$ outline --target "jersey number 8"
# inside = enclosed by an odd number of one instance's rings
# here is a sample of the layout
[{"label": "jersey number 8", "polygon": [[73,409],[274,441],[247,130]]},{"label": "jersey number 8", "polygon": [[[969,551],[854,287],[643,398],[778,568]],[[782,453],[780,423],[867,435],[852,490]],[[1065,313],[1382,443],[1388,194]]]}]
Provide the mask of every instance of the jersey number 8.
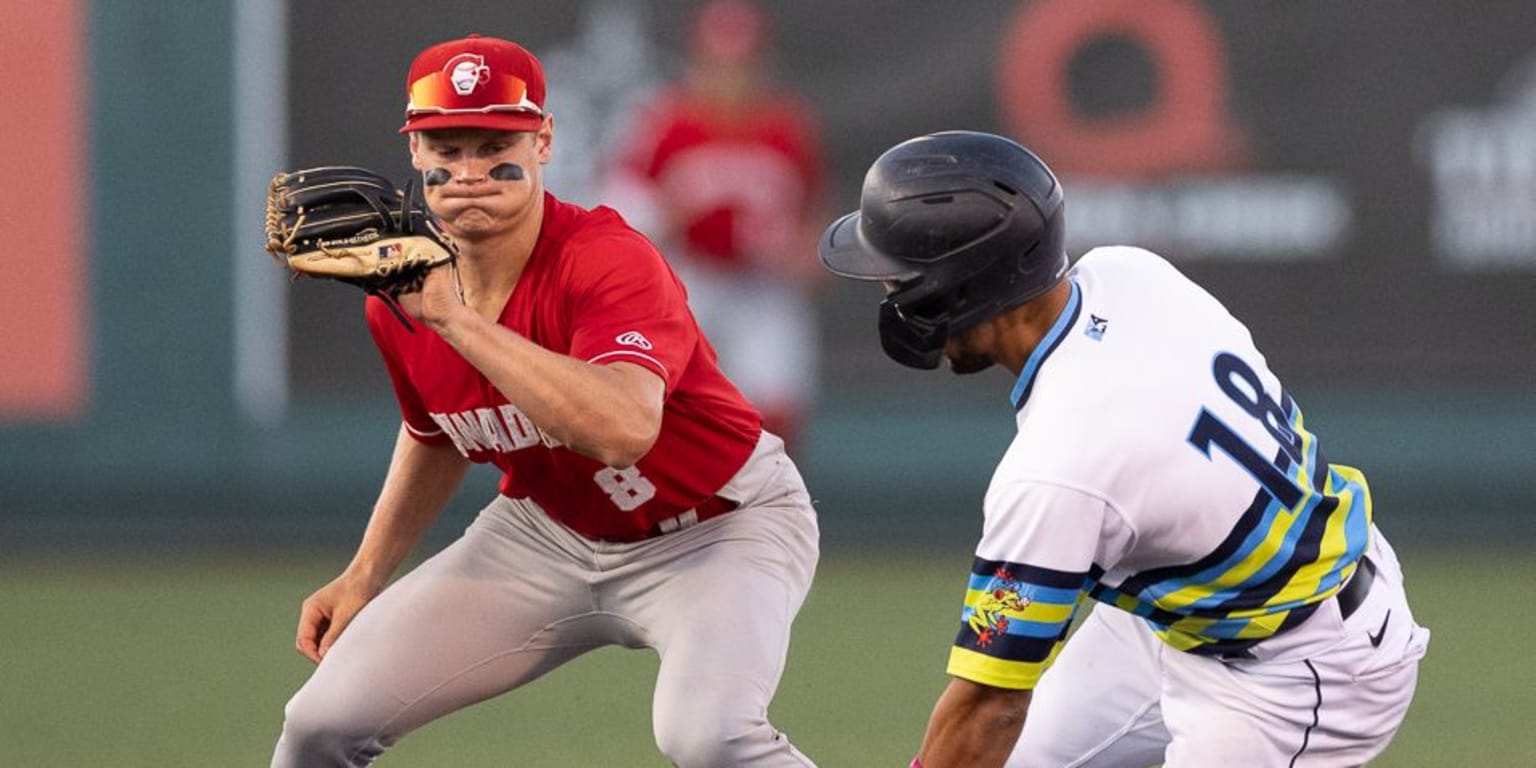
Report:
[{"label": "jersey number 8", "polygon": [[620,469],[605,467],[594,475],[594,480],[618,508],[624,511],[632,511],[655,496],[657,488],[635,466]]}]

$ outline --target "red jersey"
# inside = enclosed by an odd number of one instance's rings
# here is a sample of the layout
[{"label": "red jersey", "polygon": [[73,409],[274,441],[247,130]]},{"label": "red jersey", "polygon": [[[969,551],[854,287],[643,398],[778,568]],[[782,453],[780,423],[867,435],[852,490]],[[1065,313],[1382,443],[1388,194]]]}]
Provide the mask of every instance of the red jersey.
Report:
[{"label": "red jersey", "polygon": [[633,467],[615,470],[569,449],[547,435],[438,335],[420,324],[410,334],[376,297],[367,301],[367,321],[390,374],[407,429],[417,440],[434,445],[452,444],[471,461],[493,464],[505,472],[498,490],[509,497],[531,497],[554,518],[590,539],[634,540],[647,536],[661,521],[678,516],[713,496],[744,464],[760,437],[760,416],[718,369],[715,355],[687,307],[685,290],[653,245],[608,208],[584,209],[546,194],[540,238],[497,322],[548,350],[593,363],[629,362],[648,368],[666,380],[666,396],[660,434],[652,450]]},{"label": "red jersey", "polygon": [[624,159],[630,171],[656,185],[669,220],[675,222],[679,235],[692,258],[745,266],[762,259],[779,259],[795,247],[799,224],[810,213],[821,178],[820,148],[811,114],[805,106],[786,96],[766,98],[745,114],[730,114],[677,90],[658,99],[657,106],[641,118],[636,142]]}]

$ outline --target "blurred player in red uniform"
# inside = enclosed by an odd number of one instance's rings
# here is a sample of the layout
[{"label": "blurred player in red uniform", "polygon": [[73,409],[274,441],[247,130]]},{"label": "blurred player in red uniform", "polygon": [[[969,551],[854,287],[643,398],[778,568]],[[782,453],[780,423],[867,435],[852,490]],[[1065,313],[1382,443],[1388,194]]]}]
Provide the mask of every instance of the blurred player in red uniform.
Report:
[{"label": "blurred player in red uniform", "polygon": [[712,0],[701,7],[691,23],[686,77],[644,111],[609,185],[609,200],[660,243],[689,289],[691,307],[720,352],[722,368],[762,412],[766,426],[793,445],[816,390],[818,344],[811,287],[821,276],[814,257],[823,169],[816,126],[808,105],[773,84],[770,72],[771,32],[765,12],[745,0]]},{"label": "blurred player in red uniform", "polygon": [[[610,209],[571,206],[543,190],[542,171],[552,154],[553,120],[546,112],[543,68],[529,52],[505,40],[473,36],[429,47],[410,68],[406,125],[413,165],[422,175],[428,206],[460,248],[456,266],[432,271],[420,292],[401,297],[401,306],[422,323],[411,333],[374,297],[366,314],[397,394],[403,422],[377,505],[352,563],[303,604],[296,645],[319,667],[289,704],[273,766],[363,766],[412,730],[440,716],[523,685],[583,653],[607,645],[654,649],[661,658],[653,699],[654,736],[661,751],[678,766],[811,766],[766,717],[785,662],[790,626],[808,590],[818,557],[816,518],[801,478],[777,438],[722,373],[687,307],[684,289],[654,247]],[[489,462],[504,472],[497,495],[460,539],[385,589],[385,584],[453,494],[472,462]]]}]

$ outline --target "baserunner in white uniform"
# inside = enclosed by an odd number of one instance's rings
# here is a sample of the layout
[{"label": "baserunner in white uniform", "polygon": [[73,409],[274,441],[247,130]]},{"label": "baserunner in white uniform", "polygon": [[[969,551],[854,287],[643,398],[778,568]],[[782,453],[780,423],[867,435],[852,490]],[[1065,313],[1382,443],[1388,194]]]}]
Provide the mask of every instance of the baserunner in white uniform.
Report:
[{"label": "baserunner in white uniform", "polygon": [[[1054,175],[1036,156],[1010,140],[986,134],[951,131],[906,141],[880,156],[866,178],[860,210],[836,221],[822,239],[821,258],[839,276],[886,282],[880,336],[892,358],[916,368],[933,368],[945,357],[959,374],[999,364],[1017,377],[1011,392],[1019,433],[998,465],[985,498],[983,534],[975,552],[960,627],[947,669],[953,679],[937,704],[915,766],[1352,766],[1366,763],[1388,746],[1409,705],[1430,632],[1416,624],[1406,601],[1398,560],[1374,524],[1370,491],[1360,470],[1329,463],[1297,404],[1265,362],[1248,330],[1215,299],[1158,255],[1133,247],[1095,248],[1069,269],[1063,243],[1063,197]],[[1084,594],[1103,604],[1067,639],[1076,607]]]}]

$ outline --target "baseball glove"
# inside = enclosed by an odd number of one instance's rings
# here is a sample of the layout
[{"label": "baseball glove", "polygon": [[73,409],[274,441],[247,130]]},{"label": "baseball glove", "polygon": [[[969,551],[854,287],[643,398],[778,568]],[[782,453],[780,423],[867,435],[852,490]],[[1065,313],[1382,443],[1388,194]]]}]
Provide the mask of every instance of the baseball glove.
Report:
[{"label": "baseball glove", "polygon": [[453,243],[440,231],[428,213],[413,201],[410,183],[404,191],[395,188],[386,178],[360,167],[330,166],[275,174],[270,185],[266,214],[266,250],[295,274],[337,280],[360,287],[369,294],[379,296],[407,329],[414,330],[396,302],[399,295],[419,290],[429,270],[453,262],[456,252]]}]

